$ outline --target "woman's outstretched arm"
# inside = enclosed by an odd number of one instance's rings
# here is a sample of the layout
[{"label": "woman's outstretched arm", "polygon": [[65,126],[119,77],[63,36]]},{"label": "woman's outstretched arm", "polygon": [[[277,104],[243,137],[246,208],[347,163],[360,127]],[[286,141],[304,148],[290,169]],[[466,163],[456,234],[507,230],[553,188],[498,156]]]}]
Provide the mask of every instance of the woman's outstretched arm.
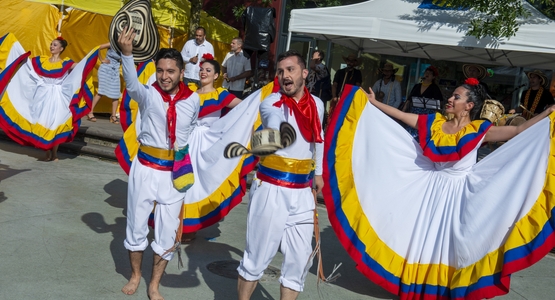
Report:
[{"label": "woman's outstretched arm", "polygon": [[494,126],[488,130],[484,139],[484,142],[501,142],[506,141],[510,139],[538,122],[542,119],[550,115],[555,109],[555,105],[548,108],[544,111],[531,119],[517,126]]},{"label": "woman's outstretched arm", "polygon": [[376,100],[375,95],[371,88],[369,88],[369,93],[366,93],[369,101],[376,107],[389,116],[402,122],[414,128],[417,128],[418,115],[416,114],[404,112],[396,108],[380,102]]}]

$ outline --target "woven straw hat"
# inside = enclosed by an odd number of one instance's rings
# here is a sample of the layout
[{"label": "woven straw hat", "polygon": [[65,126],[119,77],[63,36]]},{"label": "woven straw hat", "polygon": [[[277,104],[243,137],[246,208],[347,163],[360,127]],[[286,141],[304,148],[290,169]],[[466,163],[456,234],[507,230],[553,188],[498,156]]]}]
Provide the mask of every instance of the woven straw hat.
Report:
[{"label": "woven straw hat", "polygon": [[133,28],[137,34],[133,43],[133,56],[135,62],[143,62],[152,59],[156,54],[160,46],[160,38],[152,14],[149,0],[131,0],[120,9],[114,16],[110,25],[109,34],[110,44],[113,49],[121,53],[121,50],[117,44],[118,37],[125,27]]},{"label": "woven straw hat", "polygon": [[251,154],[257,156],[266,156],[274,153],[279,150],[290,146],[296,139],[296,133],[294,128],[289,123],[283,122],[280,127],[280,130],[272,129],[264,129],[253,133],[251,140],[251,150],[248,150],[247,148],[236,142],[231,143],[227,145],[224,151],[224,158],[231,158],[247,154]]},{"label": "woven straw hat", "polygon": [[527,77],[530,78],[530,75],[533,74],[534,74],[541,78],[542,81],[541,86],[545,86],[547,82],[547,76],[541,71],[537,69],[529,72],[526,72]]},{"label": "woven straw hat", "polygon": [[480,115],[480,119],[484,119],[488,120],[493,123],[497,122],[503,115],[504,113],[504,106],[499,102],[495,100],[488,99],[484,101]]},{"label": "woven straw hat", "polygon": [[487,72],[486,68],[480,65],[476,64],[464,64],[462,68],[463,69],[463,73],[466,79],[467,78],[471,77],[468,75],[470,67],[471,68],[475,68],[479,71],[479,75],[476,78],[476,79],[481,80],[486,77],[487,73]]}]

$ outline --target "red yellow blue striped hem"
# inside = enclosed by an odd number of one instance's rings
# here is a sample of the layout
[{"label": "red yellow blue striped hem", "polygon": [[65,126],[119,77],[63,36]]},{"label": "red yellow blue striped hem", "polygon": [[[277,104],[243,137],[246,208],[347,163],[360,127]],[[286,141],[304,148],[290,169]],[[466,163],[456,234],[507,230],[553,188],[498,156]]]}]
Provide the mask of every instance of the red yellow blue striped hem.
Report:
[{"label": "red yellow blue striped hem", "polygon": [[[81,86],[77,92],[73,95],[69,105],[71,116],[65,123],[60,125],[56,130],[50,130],[38,125],[31,124],[21,116],[13,107],[10,99],[1,99],[4,103],[0,108],[0,124],[9,137],[19,144],[32,146],[44,150],[48,150],[61,143],[71,142],[76,134],[81,123],[81,118],[90,111],[92,103],[92,93],[87,83],[88,76],[95,66],[98,56],[98,47],[87,56],[81,79]],[[26,123],[26,128],[31,128],[31,131],[24,129],[21,122]],[[2,88],[3,92],[7,85],[7,81]],[[48,138],[44,137],[51,134],[52,136]]]},{"label": "red yellow blue striped hem", "polygon": [[[324,179],[326,183],[323,191],[330,221],[341,243],[357,264],[357,269],[367,277],[387,290],[403,299],[476,299],[489,298],[508,293],[510,284],[510,274],[528,267],[546,255],[555,244],[553,209],[555,205],[552,188],[555,184],[555,154],[555,139],[551,139],[551,144],[547,175],[543,192],[527,215],[519,221],[509,235],[504,246],[490,253],[474,264],[458,270],[449,266],[434,264],[427,265],[417,264],[410,264],[377,238],[365,217],[358,198],[352,171],[352,143],[344,142],[353,139],[359,118],[368,103],[366,95],[358,91],[358,87],[347,86],[334,112],[327,132],[324,153]],[[427,276],[423,283],[410,272],[402,273],[402,268],[412,268],[420,273],[437,272],[441,278],[435,281]],[[370,233],[360,231],[364,226]],[[536,227],[529,224],[541,224]]]}]

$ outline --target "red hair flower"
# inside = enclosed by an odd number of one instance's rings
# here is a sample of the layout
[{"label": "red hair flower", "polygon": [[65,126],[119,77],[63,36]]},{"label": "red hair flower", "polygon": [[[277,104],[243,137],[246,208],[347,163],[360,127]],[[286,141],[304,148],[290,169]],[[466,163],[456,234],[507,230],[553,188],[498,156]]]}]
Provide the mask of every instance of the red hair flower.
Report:
[{"label": "red hair flower", "polygon": [[206,53],[202,55],[202,59],[207,60],[213,60],[214,58],[214,56],[213,55],[209,53]]},{"label": "red hair flower", "polygon": [[62,41],[65,39],[61,36],[59,36],[55,39],[58,40]]},{"label": "red hair flower", "polygon": [[470,78],[466,79],[464,83],[472,86],[476,86],[479,85],[480,81],[475,78]]}]

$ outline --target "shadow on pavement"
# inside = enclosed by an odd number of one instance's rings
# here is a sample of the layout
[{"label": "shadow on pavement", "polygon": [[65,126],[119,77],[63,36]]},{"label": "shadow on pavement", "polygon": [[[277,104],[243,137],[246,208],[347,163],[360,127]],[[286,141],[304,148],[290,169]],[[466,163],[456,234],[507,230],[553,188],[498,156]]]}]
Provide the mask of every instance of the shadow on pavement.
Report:
[{"label": "shadow on pavement", "polygon": [[117,208],[122,208],[122,214],[126,217],[127,209],[127,191],[128,183],[120,179],[117,179],[110,182],[104,186],[104,191],[110,195],[105,201],[107,203],[111,206]]},{"label": "shadow on pavement", "polygon": [[[23,146],[16,143],[4,137],[0,137],[0,150],[17,154],[22,154],[34,158],[39,161],[43,161],[46,156],[46,152],[42,150],[28,146]],[[69,159],[73,159],[79,156],[78,155],[66,153],[60,150],[58,152],[58,159],[60,160]]]},{"label": "shadow on pavement", "polygon": [[[18,174],[26,171],[30,171],[32,169],[25,169],[19,170],[10,168],[8,165],[0,164],[0,182],[10,177],[14,176]],[[0,203],[8,199],[4,192],[0,192]]]},{"label": "shadow on pavement", "polygon": [[[341,275],[334,281],[329,285],[335,285],[350,291],[363,295],[385,299],[396,299],[396,297],[371,281],[356,269],[356,264],[340,243],[331,226],[327,226],[321,233],[323,268],[325,276],[329,276],[333,270],[335,265],[341,265],[334,274],[340,273]],[[311,274],[317,274],[317,260],[315,260],[310,270]],[[326,296],[326,284],[320,284],[320,290],[325,300]]]},{"label": "shadow on pavement", "polygon": [[[122,217],[117,217],[112,225],[105,222],[103,214],[92,212],[84,214],[81,219],[90,229],[99,234],[108,233],[112,233],[112,240],[109,247],[113,259],[116,272],[120,274],[129,281],[131,274],[131,268],[129,260],[128,251],[123,245],[126,235],[126,212],[127,190],[127,182],[117,179],[110,182],[104,186],[104,191],[110,195],[105,201],[111,206],[117,208],[122,208]],[[146,283],[150,282],[150,277],[152,270],[152,262],[153,256],[151,248],[148,246],[143,255],[142,274]],[[149,233],[148,240],[152,240],[152,233]],[[139,289],[147,288],[143,286],[139,286]]]},{"label": "shadow on pavement", "polygon": [[19,170],[10,168],[10,165],[0,164],[0,182],[10,177],[14,176],[18,174],[26,171],[30,171],[32,169],[25,169]]},{"label": "shadow on pavement", "polygon": [[[210,263],[218,261],[224,261],[228,262],[232,265],[238,264],[237,260],[233,258],[233,255],[242,257],[243,253],[241,250],[226,244],[215,241],[215,237],[220,236],[219,226],[219,222],[198,232],[195,240],[191,243],[186,245],[183,249],[188,261],[185,271],[178,275],[166,274],[161,281],[161,285],[173,288],[198,286],[202,280],[214,293],[212,299],[218,300],[223,299],[236,299],[237,283],[237,272],[234,272],[233,279],[218,275],[210,271],[207,267]],[[254,299],[274,299],[264,288],[260,283],[256,288],[251,298]],[[202,279],[197,278],[199,271]]]},{"label": "shadow on pavement", "polygon": [[121,274],[128,279],[131,274],[131,269],[129,264],[128,251],[124,248],[123,243],[125,238],[126,222],[126,217],[117,217],[114,224],[109,224],[105,222],[103,215],[95,212],[83,214],[81,219],[90,229],[99,234],[107,233],[111,233],[113,238],[110,244],[110,251],[111,251],[117,273]]}]

